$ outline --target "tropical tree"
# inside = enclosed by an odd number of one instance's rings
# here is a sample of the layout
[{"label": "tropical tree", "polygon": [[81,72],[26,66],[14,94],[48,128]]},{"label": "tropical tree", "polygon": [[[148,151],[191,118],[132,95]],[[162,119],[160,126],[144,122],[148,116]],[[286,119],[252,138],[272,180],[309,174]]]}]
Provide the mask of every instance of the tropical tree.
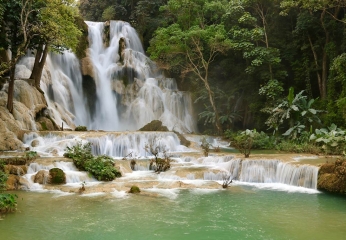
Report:
[{"label": "tropical tree", "polygon": [[333,1],[323,0],[319,1],[309,0],[285,0],[280,3],[283,10],[280,14],[284,15],[288,15],[291,10],[295,10],[299,12],[296,25],[296,28],[294,32],[297,37],[301,38],[301,42],[300,45],[306,45],[300,49],[308,49],[311,51],[314,67],[313,71],[315,72],[318,84],[319,92],[321,99],[327,99],[327,84],[329,69],[329,65],[332,58],[340,53],[340,42],[343,38],[342,36],[345,23],[345,12],[341,10],[346,7],[346,2],[339,0]]},{"label": "tropical tree", "polygon": [[8,90],[8,95],[7,108],[12,114],[13,110],[13,98],[15,69],[17,63],[23,55],[25,55],[28,49],[35,32],[38,27],[38,18],[37,18],[39,7],[42,1],[26,0],[14,0],[5,2],[5,10],[6,14],[3,15],[3,19],[5,31],[0,33],[5,36],[6,41],[4,45],[5,50],[10,48],[12,55],[9,67],[10,71],[10,78]]},{"label": "tropical tree", "polygon": [[232,45],[228,38],[224,25],[220,22],[223,12],[223,5],[226,1],[195,0],[191,1],[175,0],[170,0],[167,5],[163,8],[172,19],[172,23],[167,28],[159,28],[155,33],[148,50],[152,58],[157,61],[162,68],[168,69],[177,68],[181,71],[183,76],[191,72],[206,89],[211,107],[215,115],[215,125],[219,133],[223,132],[219,117],[219,113],[215,103],[215,98],[214,93],[209,83],[209,72],[213,62],[221,54],[225,54]]},{"label": "tropical tree", "polygon": [[40,26],[37,30],[36,45],[33,47],[36,49],[35,62],[30,79],[34,79],[35,86],[41,93],[40,82],[43,69],[49,50],[60,53],[66,49],[76,50],[81,32],[75,24],[75,19],[78,15],[78,12],[73,0],[49,0],[45,2],[45,6],[41,7],[39,16]]}]

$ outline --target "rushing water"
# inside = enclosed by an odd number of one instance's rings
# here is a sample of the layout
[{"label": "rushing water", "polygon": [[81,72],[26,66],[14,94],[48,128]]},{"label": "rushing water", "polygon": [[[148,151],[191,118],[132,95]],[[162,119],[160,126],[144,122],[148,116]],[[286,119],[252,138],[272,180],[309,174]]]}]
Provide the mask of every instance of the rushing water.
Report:
[{"label": "rushing water", "polygon": [[344,239],[346,232],[346,199],[324,194],[313,194],[291,193],[262,190],[250,187],[238,187],[234,186],[226,190],[213,191],[203,190],[180,190],[158,191],[159,196],[151,196],[144,192],[138,195],[132,195],[121,192],[115,192],[109,195],[84,196],[80,195],[62,195],[47,193],[41,193],[19,192],[18,209],[17,213],[7,215],[4,220],[0,222],[1,239],[11,240],[26,239],[89,239],[211,239],[277,239],[315,239]]}]

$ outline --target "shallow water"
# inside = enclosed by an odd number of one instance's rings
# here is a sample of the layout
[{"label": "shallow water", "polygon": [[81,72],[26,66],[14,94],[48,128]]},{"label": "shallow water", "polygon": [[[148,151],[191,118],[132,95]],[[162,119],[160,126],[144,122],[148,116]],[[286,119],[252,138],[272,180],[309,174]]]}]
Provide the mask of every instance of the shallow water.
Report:
[{"label": "shallow water", "polygon": [[250,186],[232,186],[227,190],[180,190],[174,189],[164,190],[154,189],[158,196],[142,193],[138,195],[130,195],[124,192],[117,192],[107,195],[64,195],[51,193],[18,192],[18,212],[6,216],[0,223],[1,239],[147,239],[344,239],[346,232],[346,199],[337,196],[320,193],[311,194],[301,193],[289,193],[281,191],[265,190]]}]

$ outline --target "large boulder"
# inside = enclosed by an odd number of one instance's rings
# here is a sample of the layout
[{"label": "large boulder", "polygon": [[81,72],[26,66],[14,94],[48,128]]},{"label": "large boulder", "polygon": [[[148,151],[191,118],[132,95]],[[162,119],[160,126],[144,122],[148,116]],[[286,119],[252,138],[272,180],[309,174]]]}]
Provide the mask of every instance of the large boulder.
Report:
[{"label": "large boulder", "polygon": [[12,165],[5,165],[5,172],[9,174],[17,175],[18,176],[22,176],[26,174],[27,172],[27,166],[25,165],[18,166]]},{"label": "large boulder", "polygon": [[318,178],[318,183],[317,188],[320,190],[336,193],[346,194],[346,161],[338,159],[333,163],[327,163],[321,166],[319,171]]},{"label": "large boulder", "polygon": [[49,177],[49,172],[46,170],[41,170],[39,171],[38,171],[34,177],[33,181],[35,182],[33,183],[46,184],[50,181],[48,181]]},{"label": "large boulder", "polygon": [[162,122],[158,120],[154,120],[152,121],[141,128],[140,127],[139,131],[169,131],[167,127],[162,125]]},{"label": "large boulder", "polygon": [[64,171],[59,168],[53,168],[49,170],[49,183],[52,184],[65,184],[66,182],[66,177]]},{"label": "large boulder", "polygon": [[0,139],[0,151],[9,150],[16,150],[20,148],[23,144],[20,140],[23,136],[25,130],[36,130],[36,125],[35,120],[36,114],[43,109],[47,107],[45,99],[43,95],[34,87],[30,85],[27,81],[21,80],[16,80],[14,88],[14,109],[12,115],[7,109],[7,98],[8,84],[5,84],[4,88],[0,92],[0,136],[2,136]]}]

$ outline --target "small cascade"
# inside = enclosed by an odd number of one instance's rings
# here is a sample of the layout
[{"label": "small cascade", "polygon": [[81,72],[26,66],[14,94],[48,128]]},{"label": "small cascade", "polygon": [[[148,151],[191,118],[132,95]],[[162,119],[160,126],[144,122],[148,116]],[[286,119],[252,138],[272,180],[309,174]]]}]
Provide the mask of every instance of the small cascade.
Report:
[{"label": "small cascade", "polygon": [[26,146],[30,146],[32,151],[37,151],[40,155],[47,156],[63,156],[65,151],[66,147],[70,147],[74,146],[77,142],[86,143],[86,141],[72,134],[60,134],[50,133],[42,135],[35,132],[31,132],[33,133],[28,133],[24,134],[23,141]]},{"label": "small cascade", "polygon": [[22,177],[27,180],[27,188],[31,190],[39,190],[43,189],[41,185],[37,183],[34,183],[34,180],[35,176],[39,171],[44,170],[46,171],[43,182],[45,185],[48,181],[48,171],[53,168],[59,168],[64,171],[64,172],[66,176],[66,183],[69,184],[73,184],[77,183],[79,184],[83,182],[96,182],[96,180],[95,179],[90,177],[88,173],[78,171],[72,162],[64,162],[60,161],[62,162],[55,162],[51,164],[47,165],[40,164],[36,163],[31,163],[28,168],[27,173]]},{"label": "small cascade", "polygon": [[156,147],[159,147],[161,153],[165,151],[168,153],[177,152],[185,152],[190,151],[187,147],[180,145],[180,141],[176,134],[169,132],[127,132],[119,135],[109,134],[105,136],[94,138],[88,138],[87,140],[92,143],[92,150],[93,154],[98,155],[108,155],[114,157],[127,157],[132,158],[145,157],[149,157],[152,155],[146,151],[145,148],[147,144],[151,144]]},{"label": "small cascade", "polygon": [[317,185],[318,167],[314,166],[306,165],[294,165],[289,163],[285,163],[277,160],[243,160],[242,163],[242,167],[240,176],[239,180],[243,182],[260,183],[281,183],[294,186],[299,186],[307,188],[317,189]]}]

